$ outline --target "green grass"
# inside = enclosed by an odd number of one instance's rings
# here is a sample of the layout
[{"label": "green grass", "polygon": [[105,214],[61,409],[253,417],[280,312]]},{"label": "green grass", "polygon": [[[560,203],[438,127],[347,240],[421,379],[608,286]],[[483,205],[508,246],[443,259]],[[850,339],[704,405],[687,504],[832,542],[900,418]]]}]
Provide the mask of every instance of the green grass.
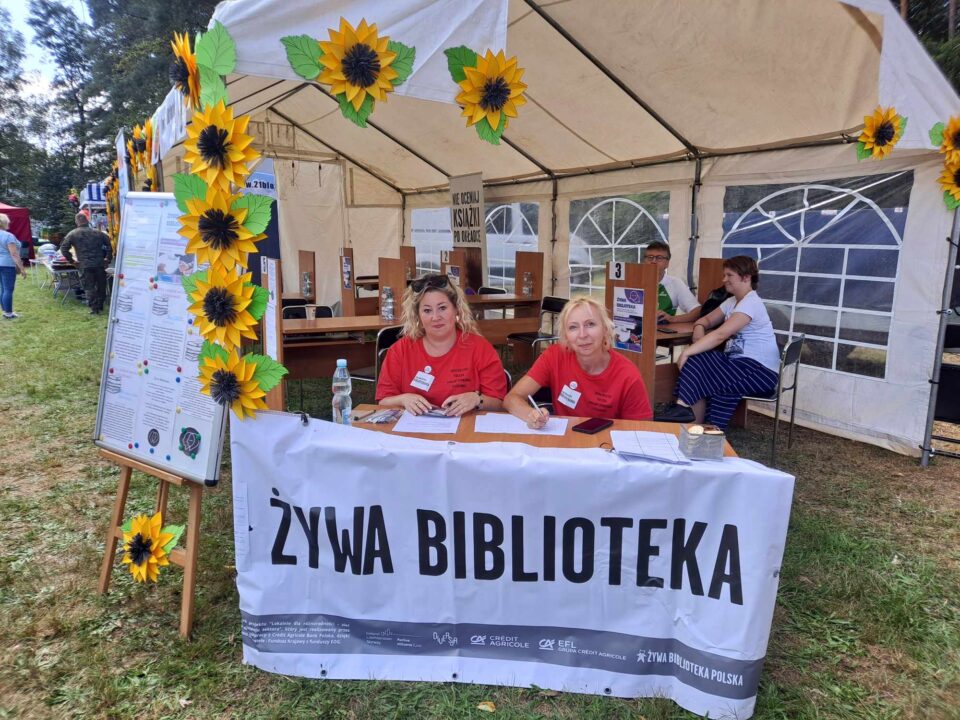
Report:
[{"label": "green grass", "polygon": [[[0,442],[0,718],[417,718],[487,717],[475,708],[480,701],[494,700],[500,718],[678,719],[694,717],[669,701],[612,699],[520,689],[426,683],[330,682],[271,675],[243,665],[232,555],[229,458],[220,487],[205,494],[194,636],[190,642],[179,640],[180,569],[167,568],[158,586],[138,587],[118,564],[107,596],[95,594],[103,538],[118,478],[116,467],[100,460],[91,442],[106,322],[70,300],[62,307],[28,281],[19,283],[14,303],[23,318],[0,325]],[[798,428],[793,449],[781,451],[781,466],[798,478],[775,619],[755,717],[764,719],[960,718],[960,462],[941,459],[924,472],[914,459]],[[766,418],[751,417],[751,428],[731,431],[731,441],[742,456],[766,460],[771,426]],[[135,473],[127,514],[152,509],[156,483]],[[305,409],[318,416],[329,415],[329,393],[324,382],[305,383]],[[171,494],[171,521],[185,520],[184,492]],[[356,385],[355,403],[372,400],[372,386]],[[293,406],[300,401],[295,382],[291,389]]]}]

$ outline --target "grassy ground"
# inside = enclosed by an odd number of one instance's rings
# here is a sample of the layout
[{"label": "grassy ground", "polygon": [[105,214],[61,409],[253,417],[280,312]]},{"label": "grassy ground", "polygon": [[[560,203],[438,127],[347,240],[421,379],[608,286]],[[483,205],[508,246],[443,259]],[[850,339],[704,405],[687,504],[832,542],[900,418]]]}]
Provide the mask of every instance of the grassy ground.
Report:
[{"label": "grassy ground", "polygon": [[[492,700],[503,718],[643,718],[657,720],[694,717],[664,700],[631,701],[507,688],[434,684],[315,681],[272,675],[242,665],[239,620],[233,570],[229,467],[218,489],[205,494],[195,630],[191,643],[177,638],[180,570],[171,568],[156,587],[140,587],[118,566],[109,595],[95,593],[105,529],[117,481],[117,469],[99,459],[91,442],[106,321],[69,300],[63,308],[30,283],[19,283],[15,300],[21,319],[0,326],[0,717],[55,718],[458,718],[487,716],[475,709],[479,701]],[[766,719],[960,718],[960,461],[939,459],[925,472],[913,459],[799,428],[792,451],[783,450],[781,466],[798,478],[776,615],[755,718]],[[751,417],[751,428],[732,432],[731,441],[743,456],[766,460],[771,425],[766,419]],[[149,511],[155,485],[136,474],[127,508]],[[329,412],[316,388],[307,387],[307,409],[319,415]],[[172,493],[172,520],[184,519],[183,493]],[[371,388],[357,388],[355,403],[370,398]]]}]

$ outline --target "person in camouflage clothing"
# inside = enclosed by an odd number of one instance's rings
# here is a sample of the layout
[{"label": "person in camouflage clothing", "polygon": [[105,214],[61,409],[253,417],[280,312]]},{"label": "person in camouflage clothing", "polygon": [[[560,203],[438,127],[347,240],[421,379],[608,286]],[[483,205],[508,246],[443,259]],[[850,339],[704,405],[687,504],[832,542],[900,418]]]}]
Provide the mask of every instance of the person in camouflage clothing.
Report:
[{"label": "person in camouflage clothing", "polygon": [[78,213],[75,217],[77,228],[68,233],[60,247],[61,253],[69,259],[68,251],[72,248],[76,257],[76,263],[81,273],[83,287],[91,314],[98,314],[102,313],[106,290],[106,274],[105,269],[112,259],[112,251],[110,239],[105,233],[89,227],[89,219],[82,213]]}]

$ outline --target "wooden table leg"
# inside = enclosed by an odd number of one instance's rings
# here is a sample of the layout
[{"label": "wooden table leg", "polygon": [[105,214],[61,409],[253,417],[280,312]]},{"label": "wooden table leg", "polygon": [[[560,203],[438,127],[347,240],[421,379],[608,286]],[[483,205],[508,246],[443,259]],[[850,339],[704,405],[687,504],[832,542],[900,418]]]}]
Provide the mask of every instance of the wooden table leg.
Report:
[{"label": "wooden table leg", "polygon": [[98,586],[98,591],[101,595],[107,592],[109,585],[117,548],[118,536],[117,530],[123,526],[123,515],[129,489],[132,470],[130,466],[121,466],[119,483],[111,517],[107,532],[104,556]]},{"label": "wooden table leg", "polygon": [[186,540],[180,626],[180,635],[185,638],[189,637],[192,627],[194,608],[194,599],[196,579],[196,568],[198,556],[201,515],[201,506],[203,486],[196,483],[190,483],[190,495],[186,533]]}]

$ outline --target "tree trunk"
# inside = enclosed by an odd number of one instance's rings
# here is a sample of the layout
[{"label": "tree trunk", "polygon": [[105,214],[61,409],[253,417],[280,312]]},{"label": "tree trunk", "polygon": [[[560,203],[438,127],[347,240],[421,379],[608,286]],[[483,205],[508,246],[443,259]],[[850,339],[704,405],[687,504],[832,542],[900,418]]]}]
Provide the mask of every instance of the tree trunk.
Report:
[{"label": "tree trunk", "polygon": [[956,18],[957,0],[949,0],[948,11],[948,40],[952,40],[955,34]]},{"label": "tree trunk", "polygon": [[908,0],[900,0],[900,13],[902,18],[906,21],[908,14]]}]

